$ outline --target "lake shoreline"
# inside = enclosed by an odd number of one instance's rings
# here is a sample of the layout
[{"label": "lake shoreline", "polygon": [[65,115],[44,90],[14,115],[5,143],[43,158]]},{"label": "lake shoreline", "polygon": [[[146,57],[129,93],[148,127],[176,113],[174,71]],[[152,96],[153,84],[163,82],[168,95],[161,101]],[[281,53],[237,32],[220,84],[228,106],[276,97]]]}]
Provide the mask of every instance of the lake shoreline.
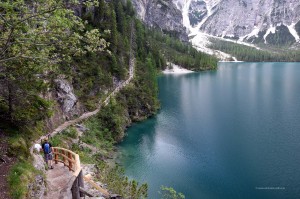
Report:
[{"label": "lake shoreline", "polygon": [[166,64],[168,65],[166,69],[161,72],[164,74],[181,74],[194,73],[194,71],[186,69],[178,65],[171,63]]},{"label": "lake shoreline", "polygon": [[[149,198],[158,198],[157,191],[161,185],[170,186],[181,192],[188,198],[211,198],[215,199],[224,198],[238,199],[242,196],[246,199],[251,198],[266,199],[280,199],[287,195],[290,199],[299,198],[296,191],[300,176],[294,171],[300,159],[286,156],[300,146],[294,139],[300,139],[297,132],[300,128],[295,117],[300,111],[300,104],[298,100],[300,96],[300,82],[299,78],[300,68],[294,63],[286,63],[283,67],[281,63],[246,63],[228,62],[219,64],[219,70],[195,73],[191,75],[163,75],[159,76],[161,111],[154,117],[134,125],[126,131],[128,135],[119,146],[123,155],[120,163],[125,170],[126,175],[141,182],[146,181],[149,185]],[[267,193],[255,188],[262,184],[279,184],[286,189],[279,191]],[[287,172],[278,173],[278,168],[283,169]],[[278,149],[277,144],[284,146]],[[215,189],[217,185],[219,192]]]}]

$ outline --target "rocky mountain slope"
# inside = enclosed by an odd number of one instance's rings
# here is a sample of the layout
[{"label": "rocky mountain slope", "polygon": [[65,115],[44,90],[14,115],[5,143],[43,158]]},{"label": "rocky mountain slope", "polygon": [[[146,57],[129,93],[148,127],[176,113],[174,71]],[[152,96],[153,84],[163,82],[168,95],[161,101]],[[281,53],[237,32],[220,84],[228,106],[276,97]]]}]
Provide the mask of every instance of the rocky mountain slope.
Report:
[{"label": "rocky mountain slope", "polygon": [[140,19],[142,19],[147,26],[158,28],[164,31],[172,34],[180,38],[181,40],[186,41],[188,40],[187,32],[186,28],[182,25],[182,15],[181,10],[179,10],[177,6],[170,0],[133,0],[132,2]]},{"label": "rocky mountain slope", "polygon": [[300,1],[296,0],[141,0],[133,0],[134,4],[140,17],[149,25],[155,25],[162,29],[178,31],[182,34],[183,29],[180,24],[183,24],[189,34],[193,35],[204,34],[225,38],[228,38],[255,44],[259,43],[281,45],[291,45],[299,42],[300,28]]},{"label": "rocky mountain slope", "polygon": [[221,37],[229,37],[253,43],[258,43],[260,42],[274,44],[291,44],[299,41],[300,25],[300,1],[294,0],[286,0],[284,1],[278,0],[200,0],[193,0],[189,2],[189,18],[191,26],[198,29],[202,32]]}]

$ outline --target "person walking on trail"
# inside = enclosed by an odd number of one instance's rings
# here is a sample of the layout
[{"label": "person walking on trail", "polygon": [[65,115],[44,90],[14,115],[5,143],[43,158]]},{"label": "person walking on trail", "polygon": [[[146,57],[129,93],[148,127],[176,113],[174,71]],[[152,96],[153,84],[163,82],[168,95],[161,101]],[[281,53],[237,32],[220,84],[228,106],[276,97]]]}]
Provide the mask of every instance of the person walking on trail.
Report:
[{"label": "person walking on trail", "polygon": [[52,162],[53,157],[52,152],[52,147],[51,143],[48,142],[48,138],[45,138],[43,144],[42,143],[42,148],[44,152],[45,161],[48,166],[48,168],[53,169]]}]

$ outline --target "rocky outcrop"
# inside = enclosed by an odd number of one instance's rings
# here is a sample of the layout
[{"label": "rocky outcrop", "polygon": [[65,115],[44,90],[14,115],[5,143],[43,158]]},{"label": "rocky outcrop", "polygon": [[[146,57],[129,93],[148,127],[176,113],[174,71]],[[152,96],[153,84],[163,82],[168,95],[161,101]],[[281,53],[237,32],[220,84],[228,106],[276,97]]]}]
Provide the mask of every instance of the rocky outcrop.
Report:
[{"label": "rocky outcrop", "polygon": [[132,0],[133,4],[136,9],[138,15],[141,20],[148,26],[158,28],[165,32],[171,33],[171,34],[176,36],[183,41],[188,41],[186,29],[183,25],[183,20],[181,10],[179,10],[177,6],[170,0]]},{"label": "rocky outcrop", "polygon": [[77,98],[73,92],[73,89],[68,81],[64,79],[57,79],[55,80],[56,86],[57,100],[61,105],[62,111],[66,114],[68,114],[73,111],[75,106],[78,101]]},{"label": "rocky outcrop", "polygon": [[43,97],[48,100],[54,101],[53,110],[53,115],[46,121],[48,130],[50,131],[66,121],[69,120],[73,119],[84,113],[84,108],[79,101],[74,92],[73,86],[72,85],[68,80],[63,77],[65,76],[59,76],[58,78],[54,80],[54,89],[48,92],[46,96]]}]

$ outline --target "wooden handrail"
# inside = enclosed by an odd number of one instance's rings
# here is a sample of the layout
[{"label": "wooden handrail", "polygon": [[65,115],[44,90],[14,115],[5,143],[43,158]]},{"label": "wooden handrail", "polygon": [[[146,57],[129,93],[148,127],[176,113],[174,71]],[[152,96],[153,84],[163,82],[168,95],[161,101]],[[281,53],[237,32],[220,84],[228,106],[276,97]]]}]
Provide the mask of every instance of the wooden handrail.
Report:
[{"label": "wooden handrail", "polygon": [[[72,196],[73,199],[79,199],[85,195],[83,194],[87,194],[80,191],[80,187],[84,187],[83,179],[82,170],[80,163],[79,155],[67,149],[59,147],[52,147],[52,151],[54,155],[54,160],[55,164],[58,164],[58,162],[62,162],[63,164],[69,168],[69,171],[73,171],[73,176],[70,181],[71,184],[67,186],[70,189]],[[63,190],[66,192],[68,189]]]},{"label": "wooden handrail", "polygon": [[99,191],[103,194],[105,198],[110,198],[110,196],[109,192],[101,187],[97,184],[90,178],[86,176],[83,176],[83,179],[86,181]]},{"label": "wooden handrail", "polygon": [[105,198],[110,198],[110,195],[108,191],[97,185],[94,181],[89,178],[85,176],[83,176],[81,167],[80,162],[79,155],[67,149],[66,149],[59,147],[52,147],[54,158],[55,164],[59,163],[57,162],[61,162],[65,165],[64,166],[68,167],[70,171],[73,171],[73,177],[71,180],[72,186],[71,190],[72,194],[72,198],[77,199],[78,199],[84,195],[82,194],[86,194],[85,192],[80,190],[84,187],[83,179],[89,183],[95,188],[103,194]]},{"label": "wooden handrail", "polygon": [[54,161],[56,165],[58,162],[62,162],[64,165],[68,167],[70,171],[73,171],[73,175],[76,176],[78,176],[81,170],[79,155],[67,149],[59,147],[52,147],[53,152],[54,156]]}]

